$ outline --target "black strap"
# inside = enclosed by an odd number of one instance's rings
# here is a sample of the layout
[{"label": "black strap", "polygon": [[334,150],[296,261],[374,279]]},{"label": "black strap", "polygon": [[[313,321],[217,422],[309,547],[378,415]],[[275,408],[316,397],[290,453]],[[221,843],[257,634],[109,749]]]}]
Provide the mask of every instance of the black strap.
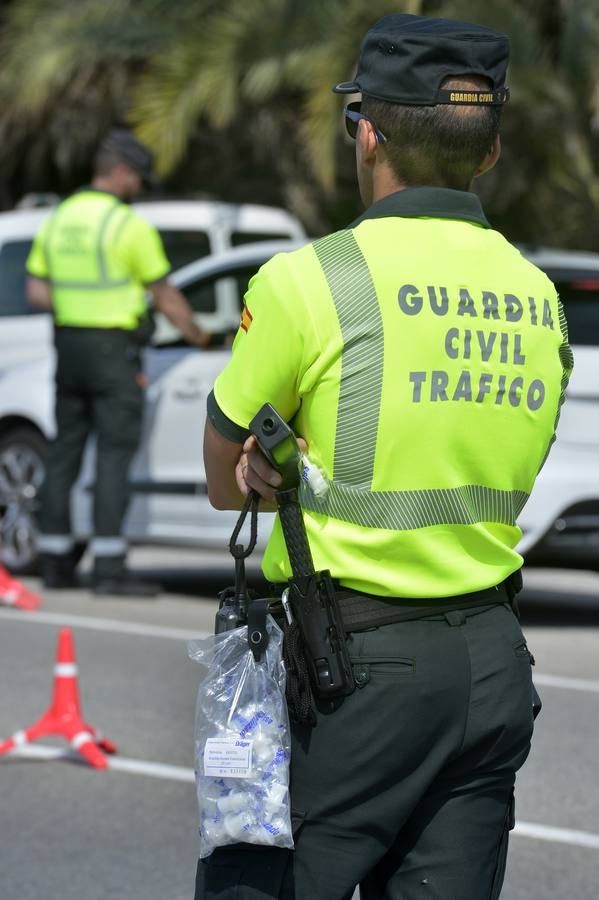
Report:
[{"label": "black strap", "polygon": [[295,723],[312,726],[316,724],[316,717],[313,706],[312,697],[312,692],[304,645],[297,621],[289,623],[285,616],[278,622],[284,633],[283,649],[285,666],[287,677],[287,688],[286,693],[288,709],[291,720]]},{"label": "black strap", "polygon": [[[251,490],[246,497],[237,522],[229,542],[229,550],[234,559],[244,559],[250,556],[254,549],[257,541],[257,520],[259,501],[259,496],[256,491]],[[247,516],[251,510],[250,531],[250,541],[245,549],[242,544],[238,544],[238,538]]]},{"label": "black strap", "polygon": [[[265,599],[255,599],[252,591],[247,590],[245,579],[245,572],[244,561],[254,550],[257,540],[257,519],[260,495],[255,491],[251,489],[245,500],[237,522],[229,542],[229,550],[235,561],[235,583],[234,597],[247,612],[247,640],[255,660],[258,661],[266,650],[269,640],[266,623],[269,601]],[[250,537],[247,547],[238,542],[239,535],[247,517],[250,512]]]}]

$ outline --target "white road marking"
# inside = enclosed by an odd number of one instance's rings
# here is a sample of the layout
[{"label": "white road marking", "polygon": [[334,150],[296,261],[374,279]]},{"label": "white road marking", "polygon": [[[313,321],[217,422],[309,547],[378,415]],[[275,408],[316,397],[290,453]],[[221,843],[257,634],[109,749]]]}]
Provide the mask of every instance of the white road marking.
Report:
[{"label": "white road marking", "polygon": [[140,774],[152,777],[194,783],[195,778],[193,769],[177,766],[140,760],[114,757],[109,757],[109,767],[116,771],[129,772],[135,774]]},{"label": "white road marking", "polygon": [[0,609],[0,619],[9,619],[15,622],[30,624],[40,624],[55,625],[59,627],[67,627],[86,628],[92,630],[139,635],[137,636],[164,638],[184,641],[205,638],[209,633],[199,629],[195,630],[182,629],[127,621],[39,611],[32,613],[18,613],[18,611]]},{"label": "white road marking", "polygon": [[[194,783],[194,769],[184,767],[117,756],[107,755],[110,770],[145,775],[150,777]],[[6,754],[6,758],[17,757],[45,760],[67,759],[78,761],[82,759],[78,754],[62,748],[39,744],[29,744],[15,749]]]},{"label": "white road marking", "polygon": [[525,822],[517,822],[513,834],[525,837],[557,843],[561,843],[599,850],[599,834],[569,829],[560,828]]},{"label": "white road marking", "polygon": [[[518,821],[512,834],[517,836],[599,850],[599,834],[577,830],[561,828],[522,821]],[[116,756],[108,756],[110,770],[194,784],[195,779],[193,769],[184,767]],[[68,759],[82,761],[78,754],[61,748],[38,744],[30,744],[12,750],[5,758],[18,757],[43,760]]]},{"label": "white road marking", "polygon": [[599,693],[599,681],[595,680],[565,677],[539,673],[540,674],[533,673],[533,681],[538,685],[590,692]]}]

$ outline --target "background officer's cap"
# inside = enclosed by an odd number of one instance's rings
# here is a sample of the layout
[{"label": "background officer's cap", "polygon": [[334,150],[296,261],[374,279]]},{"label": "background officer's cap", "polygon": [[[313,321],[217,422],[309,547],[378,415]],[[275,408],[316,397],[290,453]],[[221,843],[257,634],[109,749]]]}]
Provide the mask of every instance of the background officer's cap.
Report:
[{"label": "background officer's cap", "polygon": [[[423,106],[441,103],[482,105],[502,105],[508,98],[509,92],[504,83],[509,55],[509,40],[507,36],[484,26],[459,21],[406,14],[395,14],[384,17],[376,23],[363,40],[355,80],[336,85],[333,90],[338,93],[360,93],[392,103]],[[492,87],[487,91],[469,91],[463,92],[442,90],[440,86],[445,77],[460,75],[478,75],[488,78]]]},{"label": "background officer's cap", "polygon": [[154,183],[153,170],[153,156],[150,150],[132,134],[127,129],[113,129],[104,139],[99,147],[99,151],[113,154],[139,173],[145,183],[149,185]]}]

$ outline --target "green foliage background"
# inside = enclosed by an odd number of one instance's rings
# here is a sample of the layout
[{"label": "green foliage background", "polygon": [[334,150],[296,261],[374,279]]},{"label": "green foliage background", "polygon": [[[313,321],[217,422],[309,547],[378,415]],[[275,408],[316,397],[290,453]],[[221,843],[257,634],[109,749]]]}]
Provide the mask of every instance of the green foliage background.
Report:
[{"label": "green foliage background", "polygon": [[331,93],[331,84],[352,77],[360,39],[371,24],[385,14],[402,11],[463,18],[497,27],[511,35],[510,102],[503,116],[503,160],[477,187],[492,221],[513,240],[599,250],[599,5],[596,0],[271,0],[35,0],[6,0],[0,9],[0,208],[10,208],[26,191],[69,191],[87,179],[90,155],[102,134],[114,124],[128,124],[153,148],[167,192],[285,205],[298,214],[313,235],[347,223],[360,209],[354,178],[352,147],[343,139],[342,100]]}]

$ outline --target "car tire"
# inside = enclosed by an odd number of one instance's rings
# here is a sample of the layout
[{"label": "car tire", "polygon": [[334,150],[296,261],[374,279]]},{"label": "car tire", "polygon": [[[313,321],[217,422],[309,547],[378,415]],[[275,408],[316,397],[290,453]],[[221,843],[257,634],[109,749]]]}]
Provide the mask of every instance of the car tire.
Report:
[{"label": "car tire", "polygon": [[18,574],[33,574],[37,568],[37,551],[36,547],[38,498],[40,487],[44,477],[47,442],[41,434],[32,428],[20,426],[0,436],[0,562],[12,572]]}]

